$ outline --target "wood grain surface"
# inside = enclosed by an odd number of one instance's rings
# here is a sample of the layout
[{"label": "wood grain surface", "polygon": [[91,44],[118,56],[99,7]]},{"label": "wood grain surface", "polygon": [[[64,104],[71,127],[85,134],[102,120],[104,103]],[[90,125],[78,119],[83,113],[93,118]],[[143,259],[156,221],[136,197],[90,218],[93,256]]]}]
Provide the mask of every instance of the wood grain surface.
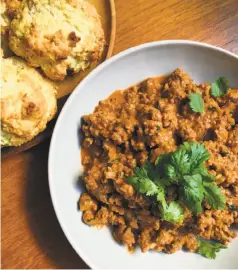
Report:
[{"label": "wood grain surface", "polygon": [[[88,266],[80,259],[67,241],[59,225],[54,213],[49,192],[47,174],[47,164],[49,141],[45,142],[27,151],[5,159],[2,163],[2,228],[2,268],[73,268],[82,269]],[[117,30],[115,46],[113,53],[117,53],[132,46],[151,41],[166,39],[188,39],[206,42],[229,50],[238,54],[238,0],[171,0],[167,1],[161,0],[115,0],[117,19]]]}]

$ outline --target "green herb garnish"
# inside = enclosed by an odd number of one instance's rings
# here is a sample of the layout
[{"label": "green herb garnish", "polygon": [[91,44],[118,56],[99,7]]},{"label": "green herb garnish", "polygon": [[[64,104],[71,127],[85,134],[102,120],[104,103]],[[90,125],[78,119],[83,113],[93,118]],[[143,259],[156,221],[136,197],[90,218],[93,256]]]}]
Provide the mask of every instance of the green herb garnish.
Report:
[{"label": "green herb garnish", "polygon": [[217,186],[215,182],[209,182],[203,181],[204,193],[205,198],[207,202],[213,209],[220,210],[224,209],[225,205],[225,198],[221,192],[220,188]]},{"label": "green herb garnish", "polygon": [[202,213],[202,203],[204,196],[203,191],[204,193],[203,188],[202,177],[198,174],[190,176],[184,176],[183,179],[183,186],[180,187],[180,194],[183,200],[187,206],[193,213],[198,213],[196,214]]},{"label": "green herb garnish", "polygon": [[166,155],[163,157],[159,156],[156,162],[159,167],[160,174],[162,179],[168,183],[176,183],[179,187],[179,192],[182,199],[186,205],[192,212],[197,214],[202,212],[202,202],[204,197],[212,208],[217,209],[223,209],[225,205],[225,199],[221,192],[219,188],[215,183],[215,178],[209,173],[204,165],[204,161],[208,160],[210,156],[203,144],[195,143],[191,143],[185,142],[179,149]]},{"label": "green herb garnish", "polygon": [[151,164],[147,161],[143,167],[133,169],[135,175],[128,178],[128,182],[134,186],[137,191],[146,196],[152,196],[153,201],[158,204],[158,206],[161,212],[162,219],[175,223],[180,221],[183,217],[183,212],[179,202],[173,202],[168,204],[165,199],[166,189],[172,184],[176,184],[178,187],[180,198],[190,210],[192,212],[197,214],[202,212],[202,203],[205,198],[210,206],[214,209],[223,209],[225,206],[225,198],[222,194],[220,189],[215,183],[215,178],[207,170],[203,163],[211,157],[203,144],[185,142],[180,148],[173,152],[159,156],[156,160],[155,164]]},{"label": "green herb garnish", "polygon": [[136,189],[140,193],[148,197],[152,197],[157,204],[159,209],[161,213],[162,219],[168,221],[172,223],[176,223],[183,219],[183,210],[181,206],[176,202],[172,202],[168,205],[165,199],[165,187],[159,180],[156,176],[156,170],[155,166],[147,161],[143,167],[138,168],[138,167],[134,169],[135,176],[128,177],[128,183],[132,184]]},{"label": "green herb garnish", "polygon": [[197,252],[207,258],[211,259],[215,259],[216,257],[216,253],[217,253],[222,249],[224,249],[228,247],[222,244],[217,242],[209,241],[203,239],[199,239],[198,242],[199,245],[198,248]]},{"label": "green herb garnish", "polygon": [[228,92],[229,88],[229,84],[228,80],[224,77],[219,77],[216,81],[212,83],[211,88],[211,95],[215,97],[219,97],[224,95]]},{"label": "green herb garnish", "polygon": [[202,97],[201,94],[197,93],[193,93],[189,95],[190,100],[189,105],[193,112],[202,113],[200,114],[204,113],[204,102]]}]

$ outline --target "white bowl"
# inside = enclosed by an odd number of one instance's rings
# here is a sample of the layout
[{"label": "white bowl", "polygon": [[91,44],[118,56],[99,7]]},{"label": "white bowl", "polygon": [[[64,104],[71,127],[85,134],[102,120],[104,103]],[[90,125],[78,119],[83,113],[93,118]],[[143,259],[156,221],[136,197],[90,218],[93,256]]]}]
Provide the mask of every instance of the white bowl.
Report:
[{"label": "white bowl", "polygon": [[113,57],[102,64],[93,71],[78,86],[69,98],[60,114],[52,137],[49,155],[49,185],[53,203],[58,219],[65,234],[72,246],[85,262],[94,269],[176,269],[180,268],[185,269],[238,268],[238,240],[234,240],[227,249],[220,252],[215,260],[209,260],[199,255],[181,251],[171,255],[155,252],[142,253],[138,248],[135,254],[129,254],[126,249],[115,242],[107,228],[100,230],[85,225],[81,219],[81,214],[78,210],[77,205],[81,190],[77,185],[78,176],[82,173],[82,169],[80,157],[80,147],[78,133],[81,117],[92,112],[99,101],[104,99],[117,89],[122,89],[139,82],[148,77],[166,74],[179,67],[190,74],[197,83],[214,81],[219,76],[227,77],[231,86],[238,88],[238,56],[217,47],[197,42],[172,40],[150,43],[129,49]]}]

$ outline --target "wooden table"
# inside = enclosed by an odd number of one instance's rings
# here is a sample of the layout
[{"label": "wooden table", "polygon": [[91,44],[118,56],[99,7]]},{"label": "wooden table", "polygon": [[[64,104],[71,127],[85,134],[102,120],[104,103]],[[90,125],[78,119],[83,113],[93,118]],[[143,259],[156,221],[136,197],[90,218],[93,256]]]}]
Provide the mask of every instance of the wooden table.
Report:
[{"label": "wooden table", "polygon": [[[47,164],[49,141],[47,141],[28,151],[6,159],[2,161],[2,268],[76,268],[80,269],[88,267],[77,255],[66,239],[58,223],[53,209],[49,192],[47,174]],[[117,32],[114,53],[115,54],[132,46],[151,41],[167,39],[188,39],[206,42],[226,49],[238,54],[238,0],[171,0],[167,1],[161,0],[115,0],[117,17]]]}]

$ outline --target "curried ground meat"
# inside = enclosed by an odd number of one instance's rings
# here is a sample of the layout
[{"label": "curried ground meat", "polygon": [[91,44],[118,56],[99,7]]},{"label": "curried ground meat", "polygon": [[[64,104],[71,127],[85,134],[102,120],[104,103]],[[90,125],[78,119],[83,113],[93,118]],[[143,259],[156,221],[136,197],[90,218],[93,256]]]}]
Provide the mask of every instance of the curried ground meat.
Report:
[{"label": "curried ground meat", "polygon": [[[230,227],[238,222],[238,212],[228,208],[232,206],[238,206],[238,128],[236,114],[238,107],[238,92],[230,89],[224,97],[215,98],[210,95],[210,84],[196,85],[190,77],[178,68],[169,77],[160,77],[148,79],[123,91],[116,91],[108,99],[101,101],[92,114],[85,116],[82,130],[84,134],[82,156],[82,163],[84,167],[83,179],[88,193],[81,194],[80,203],[80,209],[83,213],[83,219],[86,224],[99,227],[106,225],[112,227],[114,239],[128,247],[128,251],[133,251],[138,244],[143,252],[151,250],[173,253],[181,249],[185,249],[194,253],[198,247],[197,236],[217,240],[227,245],[237,235]],[[127,181],[127,177],[133,175],[133,169],[144,164],[146,160],[154,161],[158,155],[174,151],[184,141],[203,142],[211,157],[206,163],[207,170],[216,177],[216,181],[226,198],[227,204],[225,210],[212,210],[205,200],[203,203],[205,210],[202,214],[195,216],[185,207],[184,220],[175,225],[162,221],[158,212],[154,208],[151,202],[147,200],[132,187]],[[199,93],[203,96],[205,113],[201,114],[190,112],[188,95],[192,93]],[[167,200],[172,201],[178,199],[178,190],[176,186],[172,186],[168,189]]]}]

